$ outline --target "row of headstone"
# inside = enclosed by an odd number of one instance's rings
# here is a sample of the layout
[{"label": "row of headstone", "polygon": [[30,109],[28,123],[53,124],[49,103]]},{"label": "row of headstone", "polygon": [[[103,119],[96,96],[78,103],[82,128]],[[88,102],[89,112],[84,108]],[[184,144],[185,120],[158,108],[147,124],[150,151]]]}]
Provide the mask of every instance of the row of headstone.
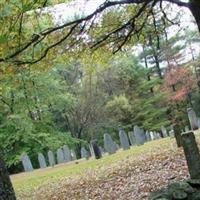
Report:
[{"label": "row of headstone", "polygon": [[[68,146],[66,145],[65,145],[61,148],[57,149],[56,153],[57,163],[58,164],[59,164],[75,160],[77,159],[74,150],[70,150]],[[28,155],[27,154],[23,154],[21,157],[22,164],[25,172],[34,170],[30,159]],[[47,167],[47,163],[45,158],[43,154],[42,153],[38,153],[38,157],[39,167],[41,168],[45,168]],[[48,151],[48,154],[47,152],[49,166],[53,167],[56,163],[56,161],[54,153],[52,151]]]}]

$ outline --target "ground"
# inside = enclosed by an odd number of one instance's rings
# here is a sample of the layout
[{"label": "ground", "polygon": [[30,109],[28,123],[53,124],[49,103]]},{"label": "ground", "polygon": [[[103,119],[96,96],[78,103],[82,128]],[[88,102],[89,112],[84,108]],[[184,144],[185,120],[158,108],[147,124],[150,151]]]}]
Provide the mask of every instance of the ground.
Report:
[{"label": "ground", "polygon": [[120,150],[116,154],[110,155],[105,155],[102,159],[98,160],[91,159],[89,160],[82,160],[70,163],[63,164],[52,168],[48,168],[27,173],[23,173],[11,176],[18,199],[37,200],[60,200],[64,199],[69,200],[87,200],[91,199],[106,200],[138,200],[147,199],[149,192],[167,185],[167,184],[177,180],[182,180],[188,178],[188,171],[182,148],[177,149],[175,141],[173,138],[167,138],[149,142],[139,147],[133,147],[129,150],[124,151]]}]

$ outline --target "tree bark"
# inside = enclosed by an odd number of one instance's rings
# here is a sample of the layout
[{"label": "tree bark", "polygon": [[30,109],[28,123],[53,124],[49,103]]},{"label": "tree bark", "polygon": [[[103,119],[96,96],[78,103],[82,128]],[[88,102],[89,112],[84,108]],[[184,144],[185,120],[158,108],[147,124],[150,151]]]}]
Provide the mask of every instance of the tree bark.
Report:
[{"label": "tree bark", "polygon": [[190,0],[189,4],[189,8],[191,12],[194,17],[198,27],[199,33],[200,31],[200,1],[198,0]]},{"label": "tree bark", "polygon": [[1,151],[0,153],[0,200],[16,200],[15,193],[13,189],[12,185],[8,172],[6,168],[5,163],[3,160],[3,157]]}]

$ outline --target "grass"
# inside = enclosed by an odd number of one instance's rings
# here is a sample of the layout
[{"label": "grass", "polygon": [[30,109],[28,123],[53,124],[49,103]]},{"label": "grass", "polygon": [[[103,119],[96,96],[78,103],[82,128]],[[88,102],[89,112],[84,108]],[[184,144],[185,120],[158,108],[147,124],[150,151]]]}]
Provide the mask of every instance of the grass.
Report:
[{"label": "grass", "polygon": [[106,155],[101,159],[97,160],[93,159],[87,160],[80,160],[58,165],[52,168],[51,167],[44,169],[39,169],[32,172],[22,173],[11,176],[12,183],[17,194],[20,193],[27,193],[25,192],[37,188],[35,187],[40,187],[49,183],[54,182],[67,177],[72,177],[77,175],[80,176],[84,175],[88,170],[94,170],[99,168],[97,167],[107,166],[111,166],[115,163],[122,160],[124,158],[135,156],[139,156],[152,151],[158,151],[162,146],[166,149],[174,145],[174,139],[166,138],[167,139],[162,139],[154,141],[149,142],[141,146],[133,147],[129,150],[124,151],[120,150],[115,154],[111,155]]}]

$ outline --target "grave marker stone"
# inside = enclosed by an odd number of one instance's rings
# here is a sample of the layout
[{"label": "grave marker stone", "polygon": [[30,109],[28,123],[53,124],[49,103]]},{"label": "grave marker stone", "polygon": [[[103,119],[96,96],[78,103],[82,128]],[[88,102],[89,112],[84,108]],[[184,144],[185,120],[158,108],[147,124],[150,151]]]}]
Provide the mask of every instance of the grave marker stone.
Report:
[{"label": "grave marker stone", "polygon": [[148,141],[151,141],[151,137],[149,131],[147,131],[145,132],[146,136],[146,140]]},{"label": "grave marker stone", "polygon": [[130,149],[129,141],[126,133],[123,129],[120,129],[119,132],[120,142],[123,149],[124,150],[126,150]]},{"label": "grave marker stone", "polygon": [[71,156],[71,152],[68,146],[66,145],[63,146],[64,159],[67,163],[68,162],[72,160]]},{"label": "grave marker stone", "polygon": [[55,164],[55,160],[54,153],[52,151],[48,151],[48,158],[49,164],[52,168]]},{"label": "grave marker stone", "polygon": [[135,127],[134,125],[134,135],[136,140],[136,144],[139,145],[143,145],[145,143],[146,139],[146,137],[143,129],[142,129],[136,125]]},{"label": "grave marker stone", "polygon": [[110,135],[106,133],[104,135],[104,148],[106,151],[107,152],[110,154],[112,154],[116,152],[116,148],[114,143]]},{"label": "grave marker stone", "polygon": [[43,154],[42,153],[38,153],[38,160],[40,168],[46,168],[47,167],[45,158]]},{"label": "grave marker stone", "polygon": [[167,130],[163,125],[161,128],[162,134],[164,138],[167,137],[168,137]]},{"label": "grave marker stone", "polygon": [[76,160],[77,159],[75,151],[72,149],[71,152],[71,156],[72,160]]},{"label": "grave marker stone", "polygon": [[65,162],[63,150],[60,148],[58,149],[57,150],[57,163],[60,164]]},{"label": "grave marker stone", "polygon": [[129,131],[128,134],[129,139],[132,146],[136,145],[136,140],[135,139],[134,132],[133,131]]},{"label": "grave marker stone", "polygon": [[23,166],[25,172],[33,171],[33,167],[30,159],[28,155],[27,154],[23,154],[21,157],[21,159]]},{"label": "grave marker stone", "polygon": [[191,130],[190,132],[182,133],[181,138],[182,136],[182,144],[184,151],[188,167],[188,168],[190,175],[191,179],[200,179],[200,156],[199,151],[195,138],[194,134]]},{"label": "grave marker stone", "polygon": [[98,147],[97,140],[93,140],[90,142],[92,149],[93,147],[94,154],[96,159],[100,159],[102,156],[100,148]]},{"label": "grave marker stone", "polygon": [[192,108],[188,108],[187,111],[190,124],[192,130],[194,130],[198,129],[198,120],[195,112]]}]

